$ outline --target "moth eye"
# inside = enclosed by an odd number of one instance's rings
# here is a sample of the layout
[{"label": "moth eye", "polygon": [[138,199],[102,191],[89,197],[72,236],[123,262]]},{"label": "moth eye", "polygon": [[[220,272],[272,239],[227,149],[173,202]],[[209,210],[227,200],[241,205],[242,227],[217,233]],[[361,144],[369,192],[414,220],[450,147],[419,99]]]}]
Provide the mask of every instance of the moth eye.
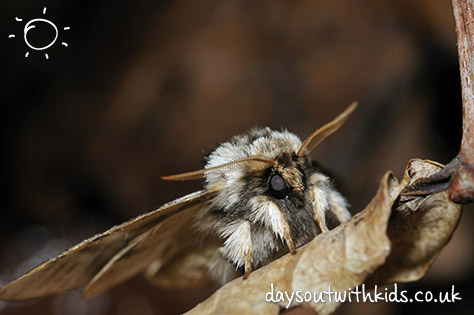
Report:
[{"label": "moth eye", "polygon": [[288,193],[288,187],[285,181],[282,176],[278,174],[275,174],[271,177],[270,182],[270,192],[272,196],[278,199],[282,199],[285,198]]}]

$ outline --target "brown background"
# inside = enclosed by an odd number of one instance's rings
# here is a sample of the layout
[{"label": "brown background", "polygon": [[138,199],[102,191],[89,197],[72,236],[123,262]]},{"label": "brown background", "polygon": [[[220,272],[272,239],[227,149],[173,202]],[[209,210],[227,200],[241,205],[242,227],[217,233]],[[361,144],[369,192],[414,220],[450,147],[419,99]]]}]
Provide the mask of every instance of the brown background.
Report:
[{"label": "brown background", "polygon": [[[84,238],[199,188],[199,183],[162,182],[159,176],[201,168],[203,155],[221,142],[256,125],[288,129],[303,137],[330,120],[355,99],[361,106],[346,125],[314,151],[313,156],[336,174],[341,189],[350,201],[354,213],[361,210],[375,192],[379,178],[390,168],[399,178],[409,158],[422,157],[446,163],[458,153],[461,131],[461,112],[458,67],[450,0],[270,1],[81,1],[73,0],[50,3],[34,1],[2,1],[0,5],[1,44],[2,168],[2,217],[0,221],[0,283],[4,283]],[[188,292],[162,291],[137,278],[101,295],[82,301],[76,291],[25,303],[0,303],[0,314],[172,314],[185,311],[211,293],[212,287]],[[449,291],[453,284],[464,300],[452,304],[419,303],[415,304],[388,303],[343,305],[337,314],[351,314],[357,312],[398,314],[449,312],[471,314],[474,294],[474,247],[470,242],[474,237],[474,207],[466,207],[458,230],[424,280],[401,287],[414,294],[417,290]],[[45,17],[59,26],[59,41],[48,51],[50,59],[46,60],[42,52],[29,50],[22,39],[24,22],[41,16],[44,5],[48,8]],[[40,28],[28,33],[33,43],[46,43],[51,33]]]}]

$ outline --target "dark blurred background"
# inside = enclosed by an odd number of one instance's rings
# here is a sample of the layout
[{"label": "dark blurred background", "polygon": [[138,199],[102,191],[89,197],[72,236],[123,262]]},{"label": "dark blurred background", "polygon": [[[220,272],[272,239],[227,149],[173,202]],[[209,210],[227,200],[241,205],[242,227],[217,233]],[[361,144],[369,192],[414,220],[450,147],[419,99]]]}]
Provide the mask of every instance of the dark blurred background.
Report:
[{"label": "dark blurred background", "polygon": [[[391,169],[400,178],[408,159],[419,157],[446,163],[458,152],[461,133],[461,104],[455,35],[450,1],[411,0],[257,1],[178,0],[172,1],[23,1],[0,2],[1,47],[0,54],[1,70],[0,84],[2,113],[1,136],[2,209],[0,223],[0,284],[5,283],[83,239],[199,188],[199,183],[162,182],[160,176],[201,168],[203,155],[221,142],[256,125],[288,129],[303,138],[334,117],[353,101],[358,99],[360,107],[344,127],[315,150],[312,156],[336,174],[339,186],[351,203],[353,213],[360,211],[374,194],[384,171]],[[81,301],[78,290],[26,303],[0,303],[0,314],[172,314],[186,311],[212,293],[212,288],[187,291],[165,291],[150,285],[138,277],[98,296]],[[449,304],[424,303],[412,304],[376,303],[342,305],[337,314],[413,314],[421,312],[471,314],[474,301],[474,247],[470,242],[474,237],[474,208],[467,206],[455,235],[423,280],[402,286],[407,290],[450,291],[453,284],[463,300]],[[45,17],[59,27],[58,41],[45,52],[29,49],[23,39],[23,29],[28,20]],[[28,40],[39,48],[51,41],[51,28],[40,22],[28,35]],[[307,313],[303,309],[291,313]]]}]

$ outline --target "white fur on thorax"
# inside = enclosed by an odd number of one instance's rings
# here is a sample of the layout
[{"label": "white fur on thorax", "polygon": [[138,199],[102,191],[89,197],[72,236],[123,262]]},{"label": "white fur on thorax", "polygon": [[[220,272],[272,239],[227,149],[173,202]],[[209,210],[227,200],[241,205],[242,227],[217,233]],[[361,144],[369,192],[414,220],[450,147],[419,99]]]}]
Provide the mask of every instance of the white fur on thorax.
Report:
[{"label": "white fur on thorax", "polygon": [[224,257],[233,262],[238,268],[245,265],[247,256],[252,255],[252,239],[250,222],[243,220],[239,220],[239,221],[223,227],[217,231],[222,239],[225,239],[224,244]]},{"label": "white fur on thorax", "polygon": [[251,210],[251,214],[250,218],[254,223],[261,224],[268,228],[272,230],[280,240],[285,241],[285,236],[290,234],[289,226],[281,211],[276,204],[264,196],[256,196],[249,201],[249,205]]}]

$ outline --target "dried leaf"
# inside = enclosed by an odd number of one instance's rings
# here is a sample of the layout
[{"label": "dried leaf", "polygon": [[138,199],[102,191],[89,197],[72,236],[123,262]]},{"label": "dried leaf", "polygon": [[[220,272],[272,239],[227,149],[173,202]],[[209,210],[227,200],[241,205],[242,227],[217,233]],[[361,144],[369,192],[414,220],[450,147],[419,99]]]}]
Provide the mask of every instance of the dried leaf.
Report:
[{"label": "dried leaf", "polygon": [[329,301],[303,304],[292,295],[296,292],[309,292],[314,293],[323,292],[329,289],[341,292],[365,283],[378,284],[396,281],[412,281],[421,278],[444,246],[445,246],[455,229],[461,213],[461,207],[449,201],[446,193],[405,201],[399,201],[399,193],[418,177],[432,174],[440,169],[440,164],[431,161],[411,160],[408,165],[400,185],[390,172],[383,177],[378,192],[366,208],[344,224],[328,232],[319,235],[309,243],[299,249],[295,255],[286,255],[268,265],[253,272],[247,280],[236,279],[218,290],[208,299],[191,310],[188,314],[206,314],[221,313],[276,314],[283,308],[301,305],[312,309],[319,314],[331,314],[341,302]]},{"label": "dried leaf", "polygon": [[[392,252],[383,266],[372,275],[370,281],[375,284],[416,281],[423,276],[451,237],[459,221],[461,214],[461,206],[451,202],[446,191],[421,198],[417,198],[405,202],[401,201],[396,204],[389,222],[387,233],[392,243]],[[412,183],[418,178],[436,173],[441,167],[436,162],[416,160],[411,160],[408,165],[402,183],[408,181]]]}]

